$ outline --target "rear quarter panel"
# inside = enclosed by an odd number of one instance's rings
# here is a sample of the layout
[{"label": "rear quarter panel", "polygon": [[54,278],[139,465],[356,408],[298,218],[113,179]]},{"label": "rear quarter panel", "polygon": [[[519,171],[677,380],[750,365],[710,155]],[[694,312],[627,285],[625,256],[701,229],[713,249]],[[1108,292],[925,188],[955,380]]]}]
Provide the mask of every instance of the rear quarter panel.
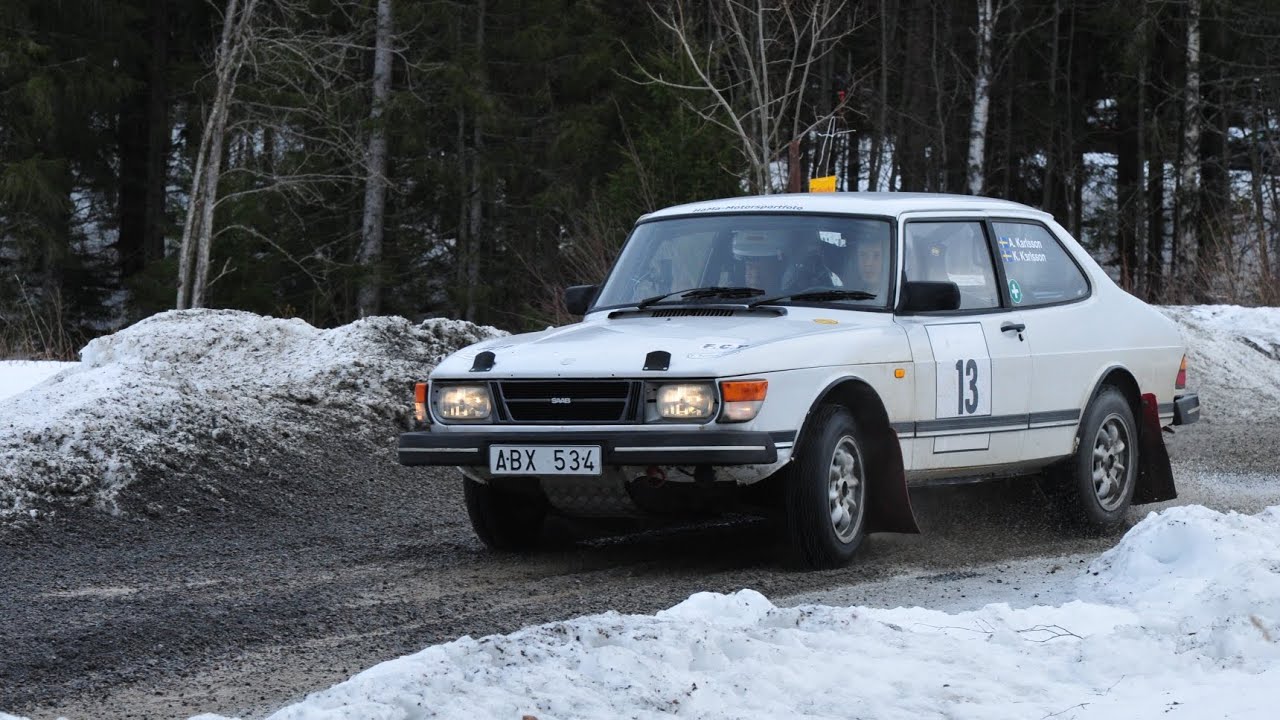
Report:
[{"label": "rear quarter panel", "polygon": [[[1093,294],[1082,302],[1058,306],[1026,309],[1027,336],[1032,345],[1034,375],[1031,412],[1074,410],[1085,411],[1100,381],[1115,368],[1125,369],[1135,377],[1141,393],[1154,393],[1161,404],[1172,403],[1175,378],[1185,346],[1175,323],[1155,309],[1118,287],[1095,261],[1059,225],[1050,225],[1090,278]],[[1072,453],[1077,426],[1058,428],[1032,429],[1028,436],[1027,459],[1051,459]]]}]

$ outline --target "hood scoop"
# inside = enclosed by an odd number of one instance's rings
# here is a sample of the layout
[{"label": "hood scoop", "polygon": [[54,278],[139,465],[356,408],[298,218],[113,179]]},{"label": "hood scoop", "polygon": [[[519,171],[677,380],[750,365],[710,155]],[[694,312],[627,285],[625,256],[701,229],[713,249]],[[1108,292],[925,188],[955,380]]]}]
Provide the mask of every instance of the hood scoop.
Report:
[{"label": "hood scoop", "polygon": [[721,309],[709,308],[707,309],[672,309],[656,310],[652,311],[650,317],[660,318],[673,317],[733,317],[734,311],[730,309]]},{"label": "hood scoop", "polygon": [[631,318],[664,318],[693,317],[714,318],[770,316],[776,317],[786,315],[786,309],[778,306],[760,306],[754,307],[737,304],[700,304],[695,306],[690,305],[671,307],[638,308],[632,307],[613,310],[607,315],[610,319],[626,317]]}]

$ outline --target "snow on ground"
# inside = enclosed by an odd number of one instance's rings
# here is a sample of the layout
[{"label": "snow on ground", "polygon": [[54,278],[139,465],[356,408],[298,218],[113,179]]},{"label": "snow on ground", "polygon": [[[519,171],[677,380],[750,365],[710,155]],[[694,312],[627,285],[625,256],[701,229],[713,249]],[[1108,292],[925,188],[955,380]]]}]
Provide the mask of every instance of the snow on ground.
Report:
[{"label": "snow on ground", "polygon": [[92,503],[113,510],[120,490],[145,477],[167,482],[199,481],[203,470],[224,463],[251,462],[266,450],[322,441],[336,432],[381,439],[408,422],[412,382],[423,378],[440,359],[457,348],[492,336],[498,331],[455,320],[429,320],[417,326],[402,318],[373,317],[331,330],[319,330],[299,319],[285,320],[226,310],[197,310],[162,313],[112,335],[93,340],[81,352],[81,363],[28,390],[0,401],[0,517],[37,513],[61,503]]},{"label": "snow on ground", "polygon": [[9,360],[0,362],[0,401],[25,391],[31,387],[40,383],[64,369],[79,365],[76,363],[45,361]]},{"label": "snow on ground", "polygon": [[1189,350],[1189,388],[1199,393],[1205,419],[1209,421],[1232,420],[1236,421],[1273,420],[1280,418],[1280,308],[1249,308],[1225,305],[1208,306],[1165,306],[1158,309],[1177,322]]},{"label": "snow on ground", "polygon": [[844,718],[1063,718],[1274,718],[1280,667],[1280,506],[1251,517],[1188,505],[1151,514],[1074,580],[1075,601],[1018,608],[999,603],[956,614],[921,608],[878,609],[813,605],[780,609],[751,589],[728,595],[701,593],[655,616],[603,614],[529,628],[505,636],[467,637],[383,663],[270,716],[277,720],[464,718],[533,716],[542,720],[571,717]]}]

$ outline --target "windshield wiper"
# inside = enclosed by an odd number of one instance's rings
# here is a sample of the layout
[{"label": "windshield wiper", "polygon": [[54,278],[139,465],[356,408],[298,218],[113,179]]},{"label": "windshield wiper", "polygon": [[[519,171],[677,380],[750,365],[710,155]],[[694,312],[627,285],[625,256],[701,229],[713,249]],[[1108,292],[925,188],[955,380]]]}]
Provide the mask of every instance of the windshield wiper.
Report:
[{"label": "windshield wiper", "polygon": [[751,302],[747,307],[752,308],[762,305],[774,303],[786,300],[812,300],[816,301],[829,300],[871,300],[877,298],[876,294],[860,290],[836,290],[812,291],[764,298]]},{"label": "windshield wiper", "polygon": [[678,296],[683,300],[714,298],[735,299],[742,299],[755,297],[766,294],[764,290],[751,287],[739,287],[709,286],[708,287],[694,288],[673,292],[644,299],[638,302],[635,307],[642,310],[673,296]]}]

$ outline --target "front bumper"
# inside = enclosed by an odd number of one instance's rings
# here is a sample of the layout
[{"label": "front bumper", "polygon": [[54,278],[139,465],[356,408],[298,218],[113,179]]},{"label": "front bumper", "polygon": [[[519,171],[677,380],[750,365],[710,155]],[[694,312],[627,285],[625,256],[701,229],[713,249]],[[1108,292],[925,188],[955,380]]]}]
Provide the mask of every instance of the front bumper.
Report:
[{"label": "front bumper", "polygon": [[795,438],[795,432],[698,431],[694,432],[590,432],[556,431],[523,433],[471,431],[433,433],[428,431],[401,433],[398,445],[398,459],[401,465],[456,466],[489,467],[489,445],[600,445],[603,465],[610,466],[686,465],[712,465],[721,466],[770,464],[777,461],[779,445],[790,448]]},{"label": "front bumper", "polygon": [[1200,407],[1197,393],[1192,393],[1174,397],[1174,414],[1173,425],[1180,425],[1192,424],[1198,421],[1200,416]]}]

